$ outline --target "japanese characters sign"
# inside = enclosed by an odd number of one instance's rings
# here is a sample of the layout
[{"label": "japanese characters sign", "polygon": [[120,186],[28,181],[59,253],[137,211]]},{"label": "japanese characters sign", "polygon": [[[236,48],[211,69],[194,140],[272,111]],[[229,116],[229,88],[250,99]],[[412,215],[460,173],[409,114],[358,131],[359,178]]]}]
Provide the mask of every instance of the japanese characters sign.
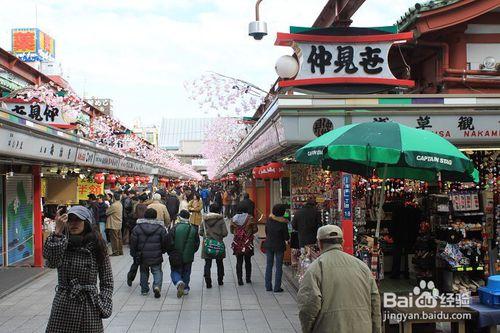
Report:
[{"label": "japanese characters sign", "polygon": [[54,60],[55,56],[55,40],[47,34],[36,28],[29,28],[27,29],[12,29],[12,48],[13,54],[23,61],[27,62],[46,61]]},{"label": "japanese characters sign", "polygon": [[[68,125],[71,121],[75,120],[66,119],[65,115],[56,107],[52,107],[43,103],[39,103],[35,102],[31,103],[8,98],[6,101],[7,110],[11,113],[26,119],[40,122],[46,124]],[[89,124],[90,120],[89,116],[80,112],[77,121],[84,124]]]},{"label": "japanese characters sign", "polygon": [[413,38],[412,33],[389,34],[356,36],[316,35],[292,34],[279,33],[275,44],[293,47],[300,64],[299,72],[293,80],[285,80],[280,82],[280,87],[326,84],[362,84],[383,85],[414,86],[414,82],[409,80],[400,80],[394,77],[389,67],[389,50],[394,43],[402,43]]},{"label": "japanese characters sign", "polygon": [[93,180],[85,178],[85,179],[78,178],[78,200],[88,200],[88,195],[91,194],[95,194],[96,196],[104,193],[104,184],[98,184],[93,181]]},{"label": "japanese characters sign", "polygon": [[343,216],[344,220],[351,220],[352,218],[352,196],[351,189],[352,191],[351,178],[352,176],[349,174],[343,174],[342,178],[342,194],[343,200],[342,204],[343,210]]}]

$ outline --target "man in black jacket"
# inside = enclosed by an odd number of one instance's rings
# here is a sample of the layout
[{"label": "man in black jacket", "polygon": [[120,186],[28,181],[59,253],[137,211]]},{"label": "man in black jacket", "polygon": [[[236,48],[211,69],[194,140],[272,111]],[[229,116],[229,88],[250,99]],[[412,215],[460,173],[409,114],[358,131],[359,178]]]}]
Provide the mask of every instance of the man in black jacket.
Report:
[{"label": "man in black jacket", "polygon": [[239,207],[244,209],[244,213],[246,213],[254,217],[255,208],[255,204],[250,198],[249,194],[245,192],[243,195],[243,200],[239,203]]},{"label": "man in black jacket", "polygon": [[140,265],[140,273],[141,294],[145,296],[149,295],[149,269],[153,276],[153,289],[155,298],[160,298],[163,275],[162,269],[163,255],[168,250],[168,243],[167,232],[165,227],[163,221],[156,220],[157,214],[154,209],[147,209],[145,213],[145,219],[141,219],[137,220],[137,225],[132,232],[130,242],[130,254],[134,259],[134,263],[131,268],[131,272],[135,265]]},{"label": "man in black jacket", "polygon": [[179,211],[180,202],[178,197],[175,191],[173,191],[169,194],[167,194],[166,202],[166,206],[172,222],[174,225]]},{"label": "man in black jacket", "polygon": [[316,202],[314,198],[310,198],[307,202],[294,216],[292,220],[292,229],[298,231],[299,244],[300,248],[304,248],[307,245],[313,245],[317,243],[316,237],[318,228],[321,226],[321,216],[320,212],[316,209]]}]

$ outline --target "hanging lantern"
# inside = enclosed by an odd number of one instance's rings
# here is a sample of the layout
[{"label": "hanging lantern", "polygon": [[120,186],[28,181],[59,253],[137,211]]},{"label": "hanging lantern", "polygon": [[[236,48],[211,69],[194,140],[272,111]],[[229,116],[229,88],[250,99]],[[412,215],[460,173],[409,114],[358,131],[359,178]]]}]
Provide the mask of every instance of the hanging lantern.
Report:
[{"label": "hanging lantern", "polygon": [[127,183],[132,184],[134,183],[134,177],[129,176],[129,177],[126,178]]},{"label": "hanging lantern", "polygon": [[159,179],[160,183],[166,183],[164,184],[168,183],[168,178],[164,177],[162,177]]},{"label": "hanging lantern", "polygon": [[262,167],[257,166],[252,169],[252,174],[254,179],[260,179],[260,168]]},{"label": "hanging lantern", "polygon": [[145,179],[145,183],[149,183],[151,180],[152,179],[148,176],[146,176]]},{"label": "hanging lantern", "polygon": [[269,179],[268,175],[269,175],[268,165],[264,165],[259,168],[259,178],[262,179]]},{"label": "hanging lantern", "polygon": [[106,183],[109,184],[115,184],[117,180],[117,177],[113,174],[109,174],[106,179]]},{"label": "hanging lantern", "polygon": [[94,182],[98,184],[103,184],[105,180],[104,174],[100,173],[94,175]]},{"label": "hanging lantern", "polygon": [[142,184],[146,183],[146,177],[142,176],[139,178],[140,183],[144,183]]},{"label": "hanging lantern", "polygon": [[134,183],[138,183],[140,180],[140,176],[134,176]]},{"label": "hanging lantern", "polygon": [[124,176],[122,176],[118,178],[118,182],[122,185],[125,185],[127,182],[127,178]]},{"label": "hanging lantern", "polygon": [[284,173],[284,167],[282,163],[276,162],[270,162],[266,167],[268,171],[268,177],[266,178],[273,179],[278,179],[282,177]]},{"label": "hanging lantern", "polygon": [[237,176],[233,173],[229,173],[227,177],[227,180],[232,181],[237,181]]}]

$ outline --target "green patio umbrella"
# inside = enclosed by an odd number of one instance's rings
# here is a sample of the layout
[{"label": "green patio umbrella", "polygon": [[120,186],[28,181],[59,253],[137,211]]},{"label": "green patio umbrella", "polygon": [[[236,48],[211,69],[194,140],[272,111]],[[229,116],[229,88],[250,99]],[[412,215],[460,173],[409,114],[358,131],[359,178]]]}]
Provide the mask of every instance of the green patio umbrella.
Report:
[{"label": "green patio umbrella", "polygon": [[[403,178],[427,181],[437,181],[439,172],[442,180],[459,181],[473,181],[478,182],[479,174],[475,169],[473,162],[451,143],[437,134],[429,131],[408,127],[395,122],[374,122],[370,123],[359,123],[345,126],[331,131],[312,141],[297,151],[295,156],[298,162],[316,165],[321,165],[325,170],[340,171],[371,177],[376,172],[378,176],[384,179],[389,178]],[[376,236],[378,237],[380,221],[381,207],[379,207],[379,213]],[[384,199],[382,190],[381,203]]]}]

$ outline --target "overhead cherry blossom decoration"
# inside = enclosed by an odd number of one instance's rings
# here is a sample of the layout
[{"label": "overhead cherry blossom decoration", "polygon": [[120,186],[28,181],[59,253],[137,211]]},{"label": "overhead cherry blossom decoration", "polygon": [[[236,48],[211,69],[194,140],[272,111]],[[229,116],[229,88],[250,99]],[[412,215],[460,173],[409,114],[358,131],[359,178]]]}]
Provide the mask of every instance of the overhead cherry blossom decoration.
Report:
[{"label": "overhead cherry blossom decoration", "polygon": [[213,120],[206,130],[203,141],[202,155],[204,159],[207,159],[207,172],[210,179],[214,178],[219,173],[226,162],[232,155],[241,141],[246,135],[246,126],[242,120],[234,117],[218,117]]},{"label": "overhead cherry blossom decoration", "polygon": [[198,79],[190,82],[185,82],[184,86],[189,95],[190,99],[198,103],[200,110],[207,114],[215,114],[222,117],[241,116],[254,111],[266,100],[267,92],[256,86],[245,81],[227,76],[214,72],[207,72]]}]

